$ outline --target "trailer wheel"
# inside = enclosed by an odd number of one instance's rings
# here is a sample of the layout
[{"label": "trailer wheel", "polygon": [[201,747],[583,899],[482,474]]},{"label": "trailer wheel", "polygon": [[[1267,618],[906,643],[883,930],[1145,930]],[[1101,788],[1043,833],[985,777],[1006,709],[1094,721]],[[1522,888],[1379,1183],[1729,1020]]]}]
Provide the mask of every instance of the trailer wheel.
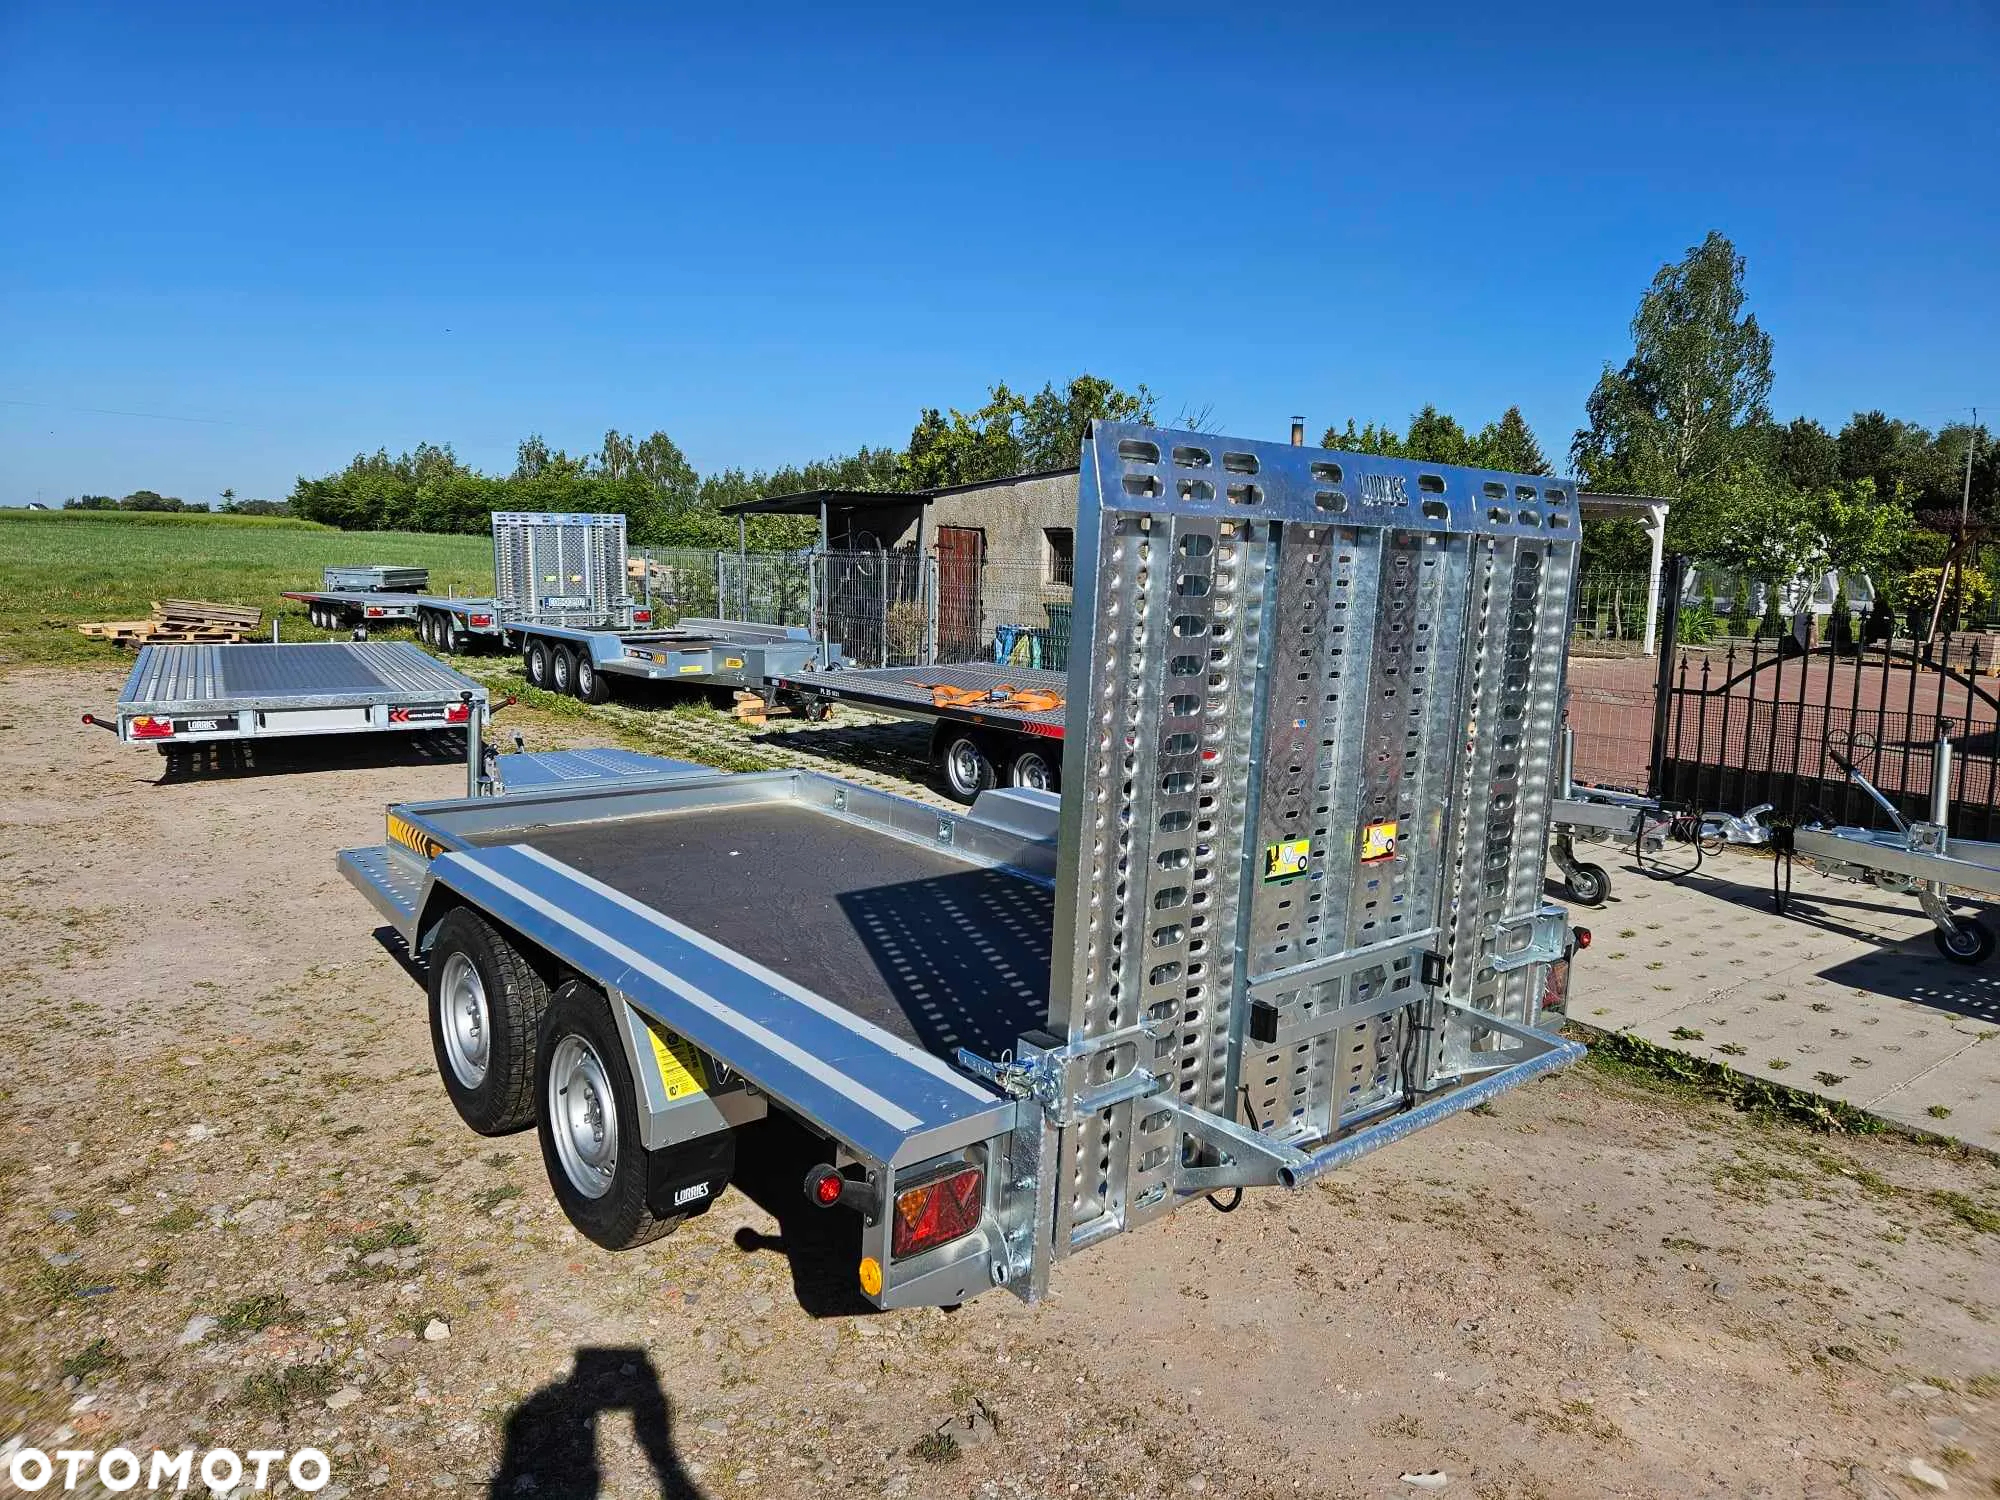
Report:
[{"label": "trailer wheel", "polygon": [[310,604],[308,608],[308,615],[309,621],[314,628],[324,629],[328,628],[325,622],[323,607],[317,604]]},{"label": "trailer wheel", "polygon": [[1603,867],[1593,863],[1579,863],[1566,873],[1565,889],[1571,900],[1581,905],[1594,907],[1602,904],[1608,898],[1610,887],[1610,876]]},{"label": "trailer wheel", "polygon": [[556,645],[551,652],[550,665],[551,687],[553,691],[566,695],[574,695],[576,687],[576,656],[568,645]]},{"label": "trailer wheel", "polygon": [[632,1248],[672,1232],[686,1215],[656,1216],[648,1202],[649,1152],[640,1144],[633,1083],[608,1002],[598,990],[575,979],[556,990],[543,1021],[537,1052],[536,1078],[538,1135],[547,1174],[559,1203],[570,1222],[596,1244],[613,1251]]},{"label": "trailer wheel", "polygon": [[1008,784],[1012,787],[1039,791],[1054,792],[1058,790],[1059,768],[1040,748],[1030,746],[1016,753],[1010,762],[1008,769]]},{"label": "trailer wheel", "polygon": [[940,736],[943,748],[936,758],[945,789],[955,800],[970,804],[981,791],[993,788],[997,782],[996,768],[984,745],[972,735],[963,731]]},{"label": "trailer wheel", "polygon": [[546,642],[536,637],[530,637],[523,646],[524,674],[529,684],[537,688],[545,689],[549,686],[550,668],[550,652]]},{"label": "trailer wheel", "polygon": [[549,998],[547,986],[512,944],[474,911],[459,907],[446,915],[432,948],[429,966],[429,1017],[437,1069],[460,1117],[475,1131],[491,1136],[520,1129],[534,1122],[536,1038]]},{"label": "trailer wheel", "polygon": [[446,654],[453,655],[465,654],[470,644],[467,633],[459,624],[455,616],[445,615],[440,618],[438,630],[439,644]]},{"label": "trailer wheel", "polygon": [[1995,946],[1995,936],[1982,922],[1969,918],[1953,918],[1955,932],[1949,935],[1940,930],[1933,930],[1934,941],[1940,953],[1947,959],[1966,965],[1981,963],[1991,955]]},{"label": "trailer wheel", "polygon": [[587,651],[578,651],[575,663],[575,691],[578,698],[588,703],[602,703],[610,697],[608,682],[596,668]]}]

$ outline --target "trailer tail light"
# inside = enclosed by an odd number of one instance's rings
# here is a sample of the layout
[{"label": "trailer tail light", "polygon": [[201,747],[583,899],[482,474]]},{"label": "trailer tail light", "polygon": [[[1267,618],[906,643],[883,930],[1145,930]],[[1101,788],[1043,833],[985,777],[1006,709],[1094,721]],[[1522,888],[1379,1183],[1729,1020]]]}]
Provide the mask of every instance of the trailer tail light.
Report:
[{"label": "trailer tail light", "polygon": [[970,1166],[897,1193],[895,1201],[891,1254],[897,1258],[912,1256],[950,1242],[973,1232],[979,1225],[983,1202],[983,1167]]},{"label": "trailer tail light", "polygon": [[386,617],[387,611],[380,607],[367,607],[364,612],[367,618],[382,618]]},{"label": "trailer tail light", "polygon": [[133,739],[161,739],[171,737],[175,731],[171,718],[140,715],[131,720],[131,731]]},{"label": "trailer tail light", "polygon": [[472,709],[470,704],[462,702],[446,706],[444,717],[446,724],[464,724],[470,722]]},{"label": "trailer tail light", "polygon": [[468,617],[470,626],[474,628],[490,628],[494,618],[489,614],[472,614]]},{"label": "trailer tail light", "polygon": [[819,1207],[833,1207],[841,1201],[846,1179],[838,1169],[830,1165],[815,1167],[808,1176],[806,1188],[809,1199]]},{"label": "trailer tail light", "polygon": [[652,621],[652,610],[642,608],[633,610],[631,618],[635,624],[646,624]]}]

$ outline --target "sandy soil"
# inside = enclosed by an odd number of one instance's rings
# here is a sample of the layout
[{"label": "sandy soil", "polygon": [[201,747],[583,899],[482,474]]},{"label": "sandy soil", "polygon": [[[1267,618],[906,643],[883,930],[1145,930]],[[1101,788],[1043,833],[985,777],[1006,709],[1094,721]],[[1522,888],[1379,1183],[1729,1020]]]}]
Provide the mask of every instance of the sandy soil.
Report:
[{"label": "sandy soil", "polygon": [[[385,802],[456,791],[455,764],[379,764],[159,785],[160,761],[76,724],[78,709],[109,703],[114,674],[19,670],[0,684],[0,1012],[10,1020],[0,1130],[0,1440],[52,1447],[322,1446],[334,1455],[336,1494],[1392,1496],[1437,1493],[1403,1477],[1441,1474],[1446,1495],[1867,1496],[1925,1493],[1914,1459],[1962,1493],[1989,1493],[2000,1470],[2000,1168],[1900,1142],[1820,1138],[1667,1095],[1594,1065],[1526,1089],[1297,1195],[1255,1195],[1231,1218],[1199,1205],[1059,1268],[1056,1297],[1034,1309],[995,1293],[957,1310],[870,1315],[852,1294],[852,1225],[805,1208],[796,1186],[813,1144],[775,1125],[744,1141],[744,1181],[670,1239],[620,1257],[581,1242],[553,1208],[532,1136],[487,1141],[462,1128],[435,1082],[419,984],[375,937],[371,910],[334,873],[334,850],[379,839]],[[536,748],[588,731],[574,722],[530,733]]]}]

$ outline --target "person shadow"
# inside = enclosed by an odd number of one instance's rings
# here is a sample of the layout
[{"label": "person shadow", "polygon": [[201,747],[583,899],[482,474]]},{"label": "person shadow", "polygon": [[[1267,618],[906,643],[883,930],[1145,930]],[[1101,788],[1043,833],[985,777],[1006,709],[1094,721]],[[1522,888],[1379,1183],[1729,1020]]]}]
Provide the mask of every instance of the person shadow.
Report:
[{"label": "person shadow", "polygon": [[506,1423],[503,1456],[487,1490],[489,1500],[590,1500],[604,1492],[597,1447],[599,1421],[603,1413],[629,1411],[635,1435],[665,1500],[700,1500],[701,1493],[682,1466],[673,1446],[669,1406],[656,1368],[643,1348],[579,1347],[570,1374],[533,1392],[514,1409]]}]

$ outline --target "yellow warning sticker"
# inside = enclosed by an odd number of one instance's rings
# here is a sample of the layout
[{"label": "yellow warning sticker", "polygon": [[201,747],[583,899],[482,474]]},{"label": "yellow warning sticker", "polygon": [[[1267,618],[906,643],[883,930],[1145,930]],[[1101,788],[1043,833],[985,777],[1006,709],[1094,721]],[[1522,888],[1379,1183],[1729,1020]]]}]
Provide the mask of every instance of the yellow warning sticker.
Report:
[{"label": "yellow warning sticker", "polygon": [[699,673],[706,669],[702,663],[683,664],[679,669],[679,673],[684,674]]},{"label": "yellow warning sticker", "polygon": [[1305,873],[1311,846],[1309,837],[1274,843],[1266,847],[1264,858],[1264,880],[1268,882],[1292,879]]},{"label": "yellow warning sticker", "polygon": [[649,1019],[646,1023],[655,1059],[663,1081],[667,1099],[671,1102],[708,1091],[708,1069],[702,1053],[689,1042]]},{"label": "yellow warning sticker", "polygon": [[744,660],[739,657],[727,657],[724,661],[724,666],[729,669],[741,669],[744,665]]},{"label": "yellow warning sticker", "polygon": [[402,817],[390,813],[387,818],[387,836],[390,841],[402,845],[426,859],[433,858],[444,850],[444,845],[418,829]]},{"label": "yellow warning sticker", "polygon": [[1360,860],[1365,863],[1393,858],[1397,852],[1398,822],[1391,820],[1366,825],[1362,834]]}]

